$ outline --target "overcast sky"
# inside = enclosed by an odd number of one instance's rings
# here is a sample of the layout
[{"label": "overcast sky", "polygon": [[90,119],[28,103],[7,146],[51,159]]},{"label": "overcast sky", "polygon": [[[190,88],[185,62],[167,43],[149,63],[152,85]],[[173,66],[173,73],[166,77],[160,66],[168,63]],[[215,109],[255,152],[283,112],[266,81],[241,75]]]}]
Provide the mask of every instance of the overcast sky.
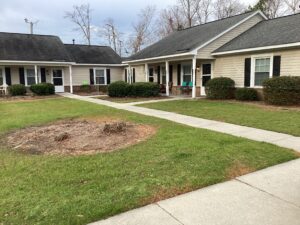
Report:
[{"label": "overcast sky", "polygon": [[[140,9],[148,5],[156,5],[158,10],[167,6],[174,4],[177,0],[87,0],[38,0],[0,0],[1,5],[0,10],[0,31],[4,32],[29,33],[29,26],[24,22],[24,18],[27,18],[33,21],[39,20],[38,24],[34,29],[34,33],[41,34],[49,34],[58,36],[66,43],[71,43],[73,38],[75,38],[77,43],[81,43],[82,39],[80,35],[72,29],[74,28],[73,24],[66,19],[64,17],[65,12],[72,10],[72,6],[89,3],[93,10],[92,15],[92,25],[97,26],[102,26],[104,20],[109,17],[113,18],[115,22],[123,33],[130,33],[132,23],[136,18],[136,16]],[[94,37],[93,44],[103,44],[103,42],[99,39]],[[241,0],[248,5],[256,0]]]}]

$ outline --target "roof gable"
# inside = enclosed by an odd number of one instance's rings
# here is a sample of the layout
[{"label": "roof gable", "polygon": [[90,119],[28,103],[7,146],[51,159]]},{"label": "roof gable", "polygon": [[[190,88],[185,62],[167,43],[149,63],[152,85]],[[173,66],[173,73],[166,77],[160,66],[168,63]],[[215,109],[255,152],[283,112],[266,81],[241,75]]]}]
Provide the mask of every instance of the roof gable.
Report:
[{"label": "roof gable", "polygon": [[224,52],[227,52],[251,49],[256,48],[261,48],[271,46],[290,44],[300,42],[300,28],[299,24],[300,18],[300,14],[287,16],[274,19],[260,22],[255,26],[221,47],[214,52],[216,54]]},{"label": "roof gable", "polygon": [[120,56],[110,47],[107,46],[81,45],[65,44],[65,47],[76,63],[81,64],[121,64],[122,61]]},{"label": "roof gable", "polygon": [[253,15],[257,14],[259,12],[249,12],[243,14],[231,17],[216,21],[214,21],[175,32],[167,37],[148,47],[142,50],[136,54],[130,57],[130,60],[138,60],[159,57],[164,56],[173,55],[190,52],[208,43],[213,39],[217,38],[229,29],[233,27],[237,24]]},{"label": "roof gable", "polygon": [[8,33],[0,32],[0,60],[25,61],[39,61],[68,62],[72,62],[72,60],[65,49],[64,46],[59,37],[55,36],[45,35],[21,34],[13,33]]}]

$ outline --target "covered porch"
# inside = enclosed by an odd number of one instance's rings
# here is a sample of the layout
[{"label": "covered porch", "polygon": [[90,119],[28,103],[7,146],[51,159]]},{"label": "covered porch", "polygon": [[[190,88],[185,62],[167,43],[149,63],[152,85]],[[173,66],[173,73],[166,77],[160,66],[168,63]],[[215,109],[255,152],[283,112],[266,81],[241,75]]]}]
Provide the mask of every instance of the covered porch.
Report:
[{"label": "covered porch", "polygon": [[66,63],[42,62],[0,62],[0,86],[1,94],[8,94],[8,90],[9,86],[16,84],[22,84],[29,88],[32,84],[46,83],[50,83],[54,84],[56,93],[65,92],[66,90],[73,93],[72,64]]},{"label": "covered porch", "polygon": [[200,59],[196,56],[192,56],[194,57],[182,58],[163,59],[159,61],[149,61],[142,64],[129,64],[128,71],[128,76],[127,80],[132,83],[133,82],[154,82],[159,84],[161,93],[167,96],[179,96],[177,95],[188,96],[194,98],[202,96],[205,96],[205,84],[210,80],[213,75],[213,71],[214,59]]}]

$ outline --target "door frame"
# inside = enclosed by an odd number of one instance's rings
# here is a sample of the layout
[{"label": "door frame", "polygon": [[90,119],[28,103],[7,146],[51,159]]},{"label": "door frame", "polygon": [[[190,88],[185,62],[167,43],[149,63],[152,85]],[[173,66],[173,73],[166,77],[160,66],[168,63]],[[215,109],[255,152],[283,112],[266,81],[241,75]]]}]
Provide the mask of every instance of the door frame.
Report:
[{"label": "door frame", "polygon": [[[64,68],[51,68],[51,82],[54,86],[53,75],[53,71],[56,70],[61,70],[62,72],[62,82],[63,92],[65,92],[65,88],[64,75]],[[55,92],[58,93],[56,90],[55,88]]]},{"label": "door frame", "polygon": [[155,80],[155,67],[153,66],[149,66],[148,69],[148,78],[147,82],[150,82],[150,70],[152,70],[152,76],[151,76],[153,80],[151,83],[157,82]]},{"label": "door frame", "polygon": [[[205,87],[203,85],[203,77],[205,76],[209,76],[210,74],[211,79],[213,78],[213,74],[214,62],[212,61],[203,61],[205,62],[201,62],[201,72],[200,70],[201,77],[200,88],[200,92],[201,96],[206,96],[205,89]],[[210,64],[211,66],[211,73],[209,74],[203,74],[203,65],[207,65],[205,64]]]}]

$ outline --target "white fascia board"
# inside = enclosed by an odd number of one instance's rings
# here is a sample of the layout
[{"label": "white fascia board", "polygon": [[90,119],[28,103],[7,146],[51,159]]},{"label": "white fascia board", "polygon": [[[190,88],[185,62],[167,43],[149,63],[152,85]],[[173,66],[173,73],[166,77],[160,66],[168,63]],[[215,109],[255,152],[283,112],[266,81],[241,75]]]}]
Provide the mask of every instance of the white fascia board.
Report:
[{"label": "white fascia board", "polygon": [[265,19],[267,20],[267,17],[259,10],[255,12],[248,17],[235,24],[235,25],[229,28],[223,32],[216,36],[200,46],[193,50],[196,51],[197,51],[204,47],[208,45],[222,36],[239,26],[253,17],[259,14]]},{"label": "white fascia board", "polygon": [[293,47],[297,47],[300,46],[300,42],[296,42],[296,43],[287,44],[277,45],[268,46],[253,48],[244,49],[228,51],[214,53],[212,54],[213,56],[224,55],[240,53],[250,52],[257,51],[266,50],[277,49]]},{"label": "white fascia board", "polygon": [[127,65],[123,64],[89,64],[77,63],[73,66],[89,66],[104,67],[123,67]]},{"label": "white fascia board", "polygon": [[53,65],[73,65],[76,63],[74,62],[61,62],[45,61],[25,61],[9,60],[0,60],[1,65],[2,64],[13,65],[17,64],[18,65],[22,64],[25,65],[35,64],[40,65],[48,65],[46,64]]},{"label": "white fascia board", "polygon": [[193,56],[195,55],[195,51],[190,51],[190,52],[178,54],[170,55],[156,57],[150,58],[141,59],[137,60],[127,61],[122,62],[127,64],[131,63],[138,63],[148,61],[150,61],[164,59],[179,57],[184,56]]}]

